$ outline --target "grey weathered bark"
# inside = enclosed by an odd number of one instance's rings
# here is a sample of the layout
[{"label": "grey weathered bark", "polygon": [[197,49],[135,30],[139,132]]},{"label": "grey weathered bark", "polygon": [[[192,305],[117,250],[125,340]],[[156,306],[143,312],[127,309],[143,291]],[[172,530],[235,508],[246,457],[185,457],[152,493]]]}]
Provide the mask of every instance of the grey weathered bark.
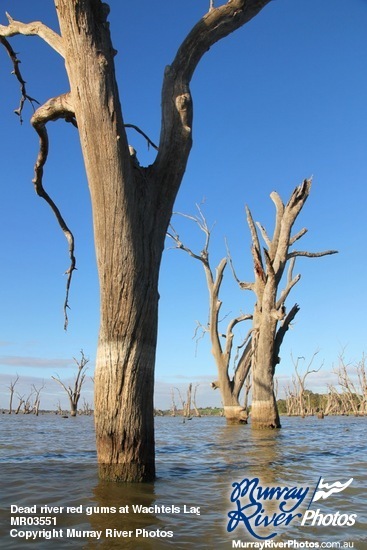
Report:
[{"label": "grey weathered bark", "polygon": [[81,392],[82,387],[85,380],[86,372],[86,367],[89,361],[84,355],[83,351],[81,351],[81,358],[78,362],[74,357],[74,360],[78,367],[78,371],[74,381],[73,387],[67,386],[61,381],[59,376],[57,377],[52,376],[51,378],[57,382],[64,389],[68,396],[70,405],[70,413],[73,418],[77,415],[78,407],[78,403],[80,398]]},{"label": "grey weathered bark", "polygon": [[[32,34],[40,36],[59,53],[64,56],[70,87],[66,109],[58,97],[54,99],[53,121],[60,117],[77,123],[92,202],[95,244],[100,284],[101,318],[95,377],[95,415],[97,450],[101,477],[114,480],[141,481],[154,479],[155,473],[153,413],[153,391],[158,309],[158,276],[165,236],[175,198],[183,177],[192,143],[192,103],[190,80],[201,58],[212,45],[252,19],[271,0],[233,0],[207,13],[194,27],[180,46],[171,65],[166,68],[162,91],[162,122],[159,149],[155,162],[148,168],[140,167],[135,157],[130,157],[114,70],[114,52],[107,22],[108,6],[99,0],[55,0],[61,36],[39,23],[23,24],[9,19],[9,26],[0,26],[2,43],[15,34]],[[35,115],[36,128],[41,140],[40,158],[35,179],[38,184],[47,152],[45,131],[51,113],[43,113],[41,108]],[[75,266],[72,234],[54,210],[68,240],[71,260],[69,279]]]}]

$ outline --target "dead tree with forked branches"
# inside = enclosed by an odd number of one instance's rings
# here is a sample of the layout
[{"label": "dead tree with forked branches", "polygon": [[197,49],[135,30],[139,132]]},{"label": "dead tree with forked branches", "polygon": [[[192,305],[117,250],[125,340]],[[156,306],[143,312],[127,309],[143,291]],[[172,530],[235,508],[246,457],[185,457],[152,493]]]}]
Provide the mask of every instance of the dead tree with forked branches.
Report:
[{"label": "dead tree with forked branches", "polygon": [[[296,258],[300,256],[312,258],[335,254],[335,249],[316,253],[290,249],[308,230],[304,228],[292,236],[292,228],[309,195],[311,187],[311,179],[303,181],[293,192],[285,206],[277,192],[273,192],[270,196],[276,207],[275,227],[271,238],[260,223],[255,223],[248,207],[246,207],[247,221],[251,233],[254,282],[243,282],[237,277],[230,257],[223,258],[214,271],[211,266],[209,256],[209,248],[211,232],[200,209],[198,216],[184,216],[195,222],[205,235],[205,244],[199,255],[183,244],[177,232],[172,227],[168,235],[173,241],[176,248],[183,250],[202,264],[206,277],[209,294],[209,321],[206,329],[210,335],[212,346],[212,352],[218,369],[218,381],[213,383],[213,388],[220,388],[226,418],[229,423],[246,422],[246,411],[239,403],[239,396],[245,380],[252,367],[252,403],[251,410],[253,428],[279,428],[280,423],[274,391],[274,377],[276,365],[280,362],[279,353],[285,335],[300,308],[296,303],[287,313],[285,303],[292,289],[300,279],[300,275],[293,275]],[[242,314],[234,318],[228,323],[226,331],[222,333],[219,326],[220,320],[219,314],[222,304],[219,295],[225,269],[229,262],[234,276],[241,290],[250,290],[255,294],[256,302],[252,313]],[[242,350],[238,355],[233,376],[229,374],[230,361],[234,348],[234,327],[246,320],[252,320],[252,326],[243,342],[237,347]],[[283,290],[279,294],[279,290],[287,265],[288,270]],[[260,243],[260,234],[265,245],[262,249]]]},{"label": "dead tree with forked branches", "polygon": [[40,399],[40,394],[42,390],[45,386],[44,384],[39,388],[38,388],[33,384],[32,386],[35,397],[34,396],[33,409],[33,413],[37,416],[39,415]]},{"label": "dead tree with forked branches", "polygon": [[86,366],[90,360],[84,356],[83,350],[81,352],[81,357],[80,361],[74,358],[74,360],[78,367],[78,371],[74,381],[74,386],[67,386],[61,381],[59,376],[56,377],[52,376],[51,378],[61,385],[61,386],[66,392],[69,398],[70,404],[70,413],[73,418],[77,415],[77,409],[82,387],[85,379],[86,373]]},{"label": "dead tree with forked branches", "polygon": [[19,375],[17,373],[15,380],[11,380],[9,387],[8,385],[9,392],[10,390],[9,409],[9,414],[13,413],[12,412],[12,405],[15,388],[16,385],[19,379]]}]

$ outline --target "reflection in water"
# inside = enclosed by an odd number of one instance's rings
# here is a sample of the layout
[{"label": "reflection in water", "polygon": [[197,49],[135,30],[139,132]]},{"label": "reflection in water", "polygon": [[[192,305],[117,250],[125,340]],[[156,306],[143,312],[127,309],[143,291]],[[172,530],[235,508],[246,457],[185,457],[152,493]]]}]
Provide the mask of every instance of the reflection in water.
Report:
[{"label": "reflection in water", "polygon": [[[316,505],[324,513],[358,513],[358,522],[352,527],[301,527],[299,522],[280,528],[277,540],[356,541],[355,548],[363,550],[367,540],[364,533],[366,518],[365,490],[366,482],[366,418],[327,418],[323,421],[313,418],[283,418],[281,431],[252,431],[250,426],[226,426],[224,418],[199,418],[183,424],[179,418],[157,417],[157,463],[158,477],[155,483],[137,485],[100,482],[97,476],[92,418],[83,417],[64,422],[57,417],[19,417],[4,415],[0,420],[2,424],[1,441],[5,444],[0,448],[2,503],[0,522],[3,537],[9,549],[22,547],[18,539],[9,537],[10,505],[82,506],[82,513],[60,513],[57,518],[57,528],[67,529],[103,531],[102,540],[90,539],[38,540],[32,548],[43,549],[82,548],[86,549],[101,548],[165,549],[175,544],[180,548],[232,548],[231,540],[252,541],[242,524],[231,535],[227,531],[227,513],[234,505],[229,501],[233,483],[257,477],[263,487],[315,487],[320,475],[328,481],[345,481],[353,476],[354,482],[344,492]],[[173,537],[161,536],[172,531]],[[138,506],[146,507],[145,511],[138,511]],[[148,532],[156,536],[143,536]]]}]

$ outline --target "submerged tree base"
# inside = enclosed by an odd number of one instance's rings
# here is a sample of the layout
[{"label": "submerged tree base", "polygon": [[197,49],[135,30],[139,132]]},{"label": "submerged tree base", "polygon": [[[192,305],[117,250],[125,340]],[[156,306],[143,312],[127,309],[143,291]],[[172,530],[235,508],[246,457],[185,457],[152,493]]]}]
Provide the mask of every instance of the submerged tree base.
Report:
[{"label": "submerged tree base", "polygon": [[228,425],[229,424],[247,424],[248,420],[248,415],[246,409],[240,406],[224,406],[224,414]]},{"label": "submerged tree base", "polygon": [[275,400],[270,400],[268,401],[253,401],[251,408],[251,427],[254,429],[277,429],[281,428],[279,416]]},{"label": "submerged tree base", "polygon": [[155,466],[154,462],[151,464],[145,464],[145,465],[133,463],[128,464],[124,463],[118,464],[98,464],[99,474],[99,478],[104,481],[123,482],[151,482],[155,480]]}]

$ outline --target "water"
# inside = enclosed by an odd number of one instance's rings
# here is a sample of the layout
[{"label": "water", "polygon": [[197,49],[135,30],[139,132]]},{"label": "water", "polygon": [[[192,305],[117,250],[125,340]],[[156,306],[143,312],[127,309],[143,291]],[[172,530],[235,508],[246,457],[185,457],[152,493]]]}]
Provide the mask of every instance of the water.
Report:
[{"label": "water", "polygon": [[[295,540],[300,545],[311,541],[313,545],[324,543],[330,548],[338,542],[352,544],[356,550],[367,550],[366,519],[366,418],[343,417],[311,418],[283,418],[283,428],[277,431],[255,432],[248,426],[226,426],[224,418],[195,418],[183,424],[182,418],[160,417],[156,418],[157,480],[153,483],[136,485],[99,482],[95,464],[96,458],[92,417],[82,417],[63,419],[54,415],[0,415],[0,486],[1,492],[0,539],[2,548],[61,549],[65,548],[82,549],[164,549],[170,547],[204,549],[231,549],[233,541],[249,542],[259,540],[250,536],[242,523],[231,533],[227,533],[228,511],[236,508],[229,500],[233,483],[258,477],[262,486],[309,488],[309,494],[300,508],[304,512],[320,477],[329,482],[354,480],[347,489],[310,506],[324,514],[357,515],[355,525],[339,525],[302,526],[297,518],[288,525],[270,526],[277,534],[275,541]],[[10,505],[25,506],[73,506],[83,513],[53,513],[57,523],[55,529],[62,530],[64,537],[51,539],[39,538],[34,542],[9,535],[10,529],[37,531],[37,527],[10,527]],[[66,537],[66,529],[104,531],[100,539]],[[135,536],[137,530],[174,532],[172,538]],[[160,506],[160,513],[134,513],[131,506],[139,504],[146,506]],[[105,537],[106,529],[132,531],[130,538]],[[185,504],[187,509],[200,507],[200,514],[183,512]],[[163,513],[162,506],[180,508],[180,513],[173,509],[168,513]],[[267,531],[261,526],[256,528],[259,535],[265,535]],[[279,502],[272,501],[274,509],[279,514]]]}]

